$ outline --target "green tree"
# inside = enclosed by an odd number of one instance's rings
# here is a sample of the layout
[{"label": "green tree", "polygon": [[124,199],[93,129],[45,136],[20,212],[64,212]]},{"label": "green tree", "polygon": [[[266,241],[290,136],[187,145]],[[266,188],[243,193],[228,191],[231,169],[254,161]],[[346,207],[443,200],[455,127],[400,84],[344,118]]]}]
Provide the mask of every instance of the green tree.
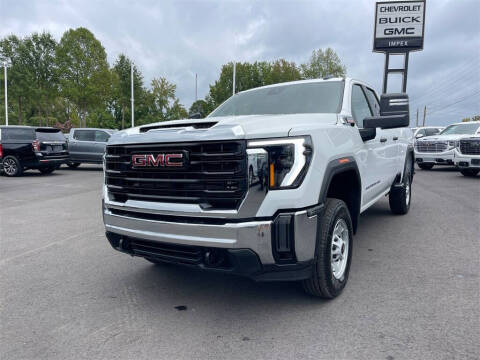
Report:
[{"label": "green tree", "polygon": [[[32,75],[30,69],[26,66],[26,62],[21,55],[25,53],[23,40],[14,35],[12,35],[0,40],[0,62],[7,61],[10,65],[7,70],[8,86],[8,94],[10,123],[23,124],[26,110],[26,105],[33,96],[31,89]],[[0,78],[2,85],[4,81],[4,71],[0,71]],[[2,106],[4,103],[4,94],[2,90]],[[0,116],[4,117],[4,110]],[[14,112],[12,115],[12,109]]]},{"label": "green tree", "polygon": [[57,43],[51,34],[45,32],[40,34],[35,33],[31,36],[24,39],[23,44],[19,49],[20,61],[23,62],[23,67],[29,75],[30,85],[30,89],[29,93],[33,96],[31,100],[34,104],[37,115],[45,119],[45,125],[53,125],[56,121],[55,117],[50,117],[54,110],[54,104],[58,95],[58,73],[56,69],[55,58]]},{"label": "green tree", "polygon": [[189,115],[183,105],[181,105],[176,97],[176,85],[171,83],[164,77],[152,79],[151,86],[151,91],[153,110],[157,121],[162,121],[186,118]]},{"label": "green tree", "polygon": [[339,57],[333,49],[329,48],[324,50],[322,49],[314,50],[308,62],[300,65],[302,76],[305,79],[309,79],[322,78],[330,75],[331,76],[341,77],[345,76],[346,72],[346,67],[342,63]]},{"label": "green tree", "polygon": [[74,104],[79,116],[83,127],[88,125],[86,123],[88,112],[95,109],[99,106],[103,105],[111,88],[112,79],[107,62],[105,50],[101,44],[88,29],[82,28],[71,29],[64,33],[57,48],[56,55],[56,59],[60,80],[62,95]]},{"label": "green tree", "polygon": [[140,72],[130,59],[123,54],[120,54],[117,59],[113,67],[113,70],[117,76],[118,82],[116,88],[116,100],[118,109],[117,113],[120,113],[121,123],[121,129],[125,128],[125,118],[131,117],[130,103],[131,105],[131,66],[133,65],[134,91],[135,119],[138,119],[137,109],[140,108],[144,97],[143,78],[142,74]]},{"label": "green tree", "polygon": [[204,100],[199,100],[195,101],[191,106],[189,110],[188,115],[191,116],[195,114],[200,114],[200,117],[203,118],[209,113],[208,108],[208,103]]}]

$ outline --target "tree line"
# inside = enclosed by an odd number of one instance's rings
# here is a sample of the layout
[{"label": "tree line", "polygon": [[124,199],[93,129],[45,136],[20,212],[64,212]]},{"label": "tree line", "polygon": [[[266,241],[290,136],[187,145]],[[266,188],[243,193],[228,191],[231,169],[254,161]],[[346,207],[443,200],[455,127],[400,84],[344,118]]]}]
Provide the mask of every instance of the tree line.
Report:
[{"label": "tree line", "polygon": [[[0,39],[0,61],[8,61],[8,102],[9,124],[43,126],[54,126],[67,130],[71,127],[95,127],[123,129],[130,126],[131,110],[131,66],[133,66],[134,90],[134,116],[136,125],[183,118],[196,114],[204,117],[232,95],[233,87],[233,62],[223,65],[218,79],[210,86],[206,97],[193,103],[188,111],[176,96],[176,86],[163,77],[153,78],[148,87],[144,83],[143,75],[136,65],[124,53],[118,56],[112,66],[108,63],[106,51],[99,40],[86,28],[68,29],[58,42],[49,32],[38,33],[22,38],[12,35]],[[347,70],[334,50],[327,48],[313,51],[309,61],[299,65],[284,59],[265,61],[236,63],[236,92],[252,88],[281,82],[323,77],[327,75],[344,76]],[[0,124],[5,124],[4,91],[0,105]],[[2,70],[0,80],[3,88],[4,74]]]}]

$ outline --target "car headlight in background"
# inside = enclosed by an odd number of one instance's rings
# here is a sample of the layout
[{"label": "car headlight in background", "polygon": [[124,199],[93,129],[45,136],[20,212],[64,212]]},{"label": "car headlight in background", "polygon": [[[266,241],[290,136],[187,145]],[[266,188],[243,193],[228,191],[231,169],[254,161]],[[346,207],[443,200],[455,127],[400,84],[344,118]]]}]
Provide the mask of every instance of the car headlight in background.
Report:
[{"label": "car headlight in background", "polygon": [[248,148],[261,148],[268,152],[268,168],[267,172],[269,189],[289,189],[298,187],[302,182],[308,169],[312,155],[312,142],[309,136],[304,137],[296,137],[275,139],[259,140],[252,140],[248,142]]},{"label": "car headlight in background", "polygon": [[457,141],[451,140],[452,141],[448,141],[448,146],[449,148],[453,148],[456,147],[457,143]]}]

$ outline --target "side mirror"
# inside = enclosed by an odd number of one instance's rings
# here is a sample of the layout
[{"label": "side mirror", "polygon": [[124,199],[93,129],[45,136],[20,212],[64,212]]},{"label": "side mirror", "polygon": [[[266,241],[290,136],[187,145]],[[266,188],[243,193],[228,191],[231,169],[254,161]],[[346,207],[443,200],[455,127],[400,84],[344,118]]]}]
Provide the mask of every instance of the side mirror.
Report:
[{"label": "side mirror", "polygon": [[201,119],[202,117],[202,115],[201,114],[197,112],[198,113],[194,113],[189,116],[189,119]]},{"label": "side mirror", "polygon": [[414,137],[417,139],[421,138],[425,136],[424,134],[418,134]]},{"label": "side mirror", "polygon": [[386,129],[404,127],[408,127],[410,122],[409,115],[409,99],[407,93],[393,93],[391,94],[382,94],[380,101],[380,116],[368,117],[364,119],[364,128],[378,128]]}]

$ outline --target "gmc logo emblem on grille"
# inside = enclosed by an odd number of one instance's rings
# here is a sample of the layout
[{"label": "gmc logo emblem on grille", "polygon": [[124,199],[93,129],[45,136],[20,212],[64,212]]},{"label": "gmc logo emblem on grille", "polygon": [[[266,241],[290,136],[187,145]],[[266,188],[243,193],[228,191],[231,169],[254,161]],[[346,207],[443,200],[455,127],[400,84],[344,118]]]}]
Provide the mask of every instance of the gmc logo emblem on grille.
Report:
[{"label": "gmc logo emblem on grille", "polygon": [[156,156],[152,154],[138,154],[132,155],[132,167],[183,167],[184,165],[185,155],[182,153],[167,153],[165,154],[161,153]]}]

